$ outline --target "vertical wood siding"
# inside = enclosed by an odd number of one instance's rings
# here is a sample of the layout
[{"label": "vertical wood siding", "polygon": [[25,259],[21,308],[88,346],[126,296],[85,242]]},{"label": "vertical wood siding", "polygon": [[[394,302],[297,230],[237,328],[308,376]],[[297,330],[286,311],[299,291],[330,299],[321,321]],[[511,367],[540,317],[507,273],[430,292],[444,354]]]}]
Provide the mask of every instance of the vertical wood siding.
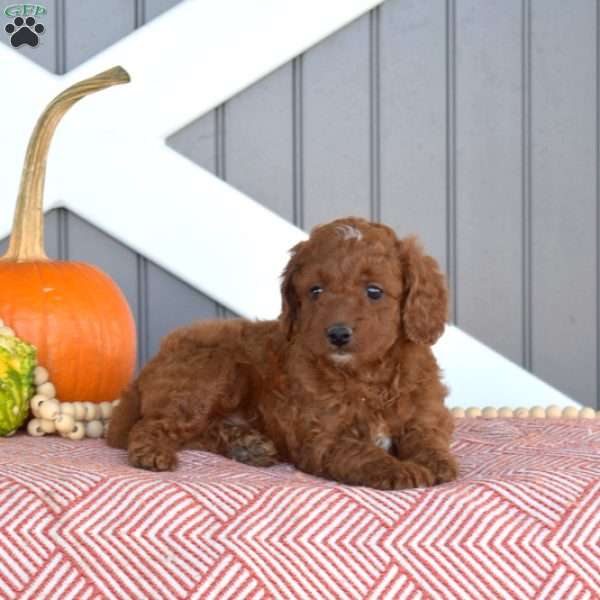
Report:
[{"label": "vertical wood siding", "polygon": [[597,250],[597,172],[598,167],[597,144],[597,3],[589,1],[566,3],[556,0],[533,0],[531,6],[532,55],[531,57],[532,185],[532,367],[542,378],[561,382],[575,397],[588,400],[597,396],[597,289],[598,273]]},{"label": "vertical wood siding", "polygon": [[446,129],[446,14],[443,0],[417,0],[413,2],[385,2],[379,11],[379,130],[381,221],[394,227],[400,236],[418,231],[428,250],[448,272],[447,229],[448,221]]},{"label": "vertical wood siding", "polygon": [[494,348],[515,362],[522,361],[523,326],[522,257],[522,193],[521,52],[521,0],[504,0],[500,2],[482,2],[478,0],[465,0],[456,3],[456,85],[456,119],[455,128],[456,160],[456,295],[458,299],[455,318],[465,330],[482,340],[494,339]]},{"label": "vertical wood siding", "polygon": [[[452,294],[452,319],[463,329],[583,403],[596,406],[599,398],[599,288],[598,99],[599,12],[597,0],[390,0],[173,135],[167,141],[175,149],[304,229],[337,216],[356,214],[391,224],[401,236],[416,231],[448,275]],[[173,327],[195,318],[231,316],[225,309],[65,210],[56,210],[47,217],[47,244],[51,255],[97,263],[118,281],[133,307],[138,322],[142,363],[155,351],[160,337]],[[50,0],[42,46],[21,51],[50,71],[65,72],[175,4],[178,0]]]},{"label": "vertical wood siding", "polygon": [[370,218],[370,123],[369,114],[370,102],[369,40],[370,30],[368,14],[321,43],[304,55],[302,62],[302,111],[303,169],[302,176],[304,225],[307,229],[341,215],[350,214]]}]

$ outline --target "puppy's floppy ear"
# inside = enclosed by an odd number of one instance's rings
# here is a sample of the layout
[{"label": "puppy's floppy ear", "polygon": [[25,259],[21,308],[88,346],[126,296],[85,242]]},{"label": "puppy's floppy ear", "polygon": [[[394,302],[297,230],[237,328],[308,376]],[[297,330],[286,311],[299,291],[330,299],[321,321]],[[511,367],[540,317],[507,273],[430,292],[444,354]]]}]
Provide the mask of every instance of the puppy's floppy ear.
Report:
[{"label": "puppy's floppy ear", "polygon": [[305,245],[305,242],[301,242],[291,249],[291,257],[282,275],[281,291],[282,297],[282,310],[279,319],[285,336],[289,339],[292,337],[295,323],[297,319],[300,303],[294,287],[293,277],[299,268],[299,254],[301,250]]},{"label": "puppy's floppy ear", "polygon": [[405,290],[403,294],[402,321],[406,335],[413,342],[424,344],[433,344],[440,337],[443,332],[448,313],[448,293],[445,277],[441,272],[437,263],[432,257],[425,254],[416,236],[411,236],[398,242],[401,263]]}]

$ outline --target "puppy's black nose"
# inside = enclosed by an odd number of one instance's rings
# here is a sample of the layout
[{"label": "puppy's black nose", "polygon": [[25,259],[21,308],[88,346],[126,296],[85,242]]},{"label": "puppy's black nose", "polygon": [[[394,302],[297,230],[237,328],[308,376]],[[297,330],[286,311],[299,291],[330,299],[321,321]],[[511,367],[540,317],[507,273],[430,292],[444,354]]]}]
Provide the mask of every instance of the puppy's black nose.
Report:
[{"label": "puppy's black nose", "polygon": [[345,345],[349,343],[351,339],[352,335],[352,329],[345,325],[337,324],[332,326],[327,329],[327,336],[331,344],[340,347]]}]

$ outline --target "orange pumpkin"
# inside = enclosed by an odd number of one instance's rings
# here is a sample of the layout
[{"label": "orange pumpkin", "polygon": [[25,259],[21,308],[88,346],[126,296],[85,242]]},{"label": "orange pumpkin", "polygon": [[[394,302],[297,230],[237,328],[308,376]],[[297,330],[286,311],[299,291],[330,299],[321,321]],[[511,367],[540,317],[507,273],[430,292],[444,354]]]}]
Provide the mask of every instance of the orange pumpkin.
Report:
[{"label": "orange pumpkin", "polygon": [[76,102],[87,94],[130,80],[128,75],[120,66],[71,86],[52,101],[38,121],[30,139],[22,174],[14,221],[8,251],[0,260],[0,317],[23,339],[35,345],[38,350],[38,362],[48,369],[60,400],[101,402],[116,399],[133,376],[136,352],[136,336],[135,325],[128,303],[117,285],[99,269],[86,263],[50,260],[44,252],[43,235],[43,189],[46,160],[52,135],[61,117]]}]

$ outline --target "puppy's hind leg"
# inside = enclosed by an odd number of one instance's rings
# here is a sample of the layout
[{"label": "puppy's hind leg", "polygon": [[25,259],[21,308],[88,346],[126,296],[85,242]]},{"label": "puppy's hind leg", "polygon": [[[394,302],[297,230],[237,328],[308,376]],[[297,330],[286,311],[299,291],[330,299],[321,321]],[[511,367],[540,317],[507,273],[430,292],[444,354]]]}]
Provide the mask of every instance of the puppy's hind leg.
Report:
[{"label": "puppy's hind leg", "polygon": [[261,467],[271,466],[280,462],[275,445],[268,437],[235,415],[227,417],[213,421],[201,436],[188,443],[185,447],[191,449],[198,449],[218,454],[239,462],[254,466]]},{"label": "puppy's hind leg", "polygon": [[206,427],[206,419],[198,418],[191,422],[186,423],[177,418],[171,417],[144,417],[134,425],[129,434],[128,454],[130,465],[137,467],[157,471],[173,470],[177,465],[177,451],[184,447],[186,442],[200,431]]},{"label": "puppy's hind leg", "polygon": [[[228,444],[236,435],[235,430],[218,426],[223,421],[218,415],[238,406],[242,391],[234,385],[206,386],[201,389],[187,389],[182,386],[176,390],[163,390],[152,388],[153,397],[147,404],[151,407],[131,429],[128,438],[129,463],[133,466],[157,471],[174,470],[177,464],[177,452],[182,448],[199,447],[196,441],[208,439],[209,443],[206,449],[223,453]],[[238,437],[243,437],[241,431]],[[230,373],[229,381],[233,378]],[[163,402],[158,401],[162,396]]]},{"label": "puppy's hind leg", "polygon": [[192,440],[200,438],[217,417],[235,411],[242,401],[246,393],[249,375],[244,366],[235,361],[240,325],[226,323],[220,324],[200,323],[174,331],[163,341],[159,352],[141,371],[135,383],[139,396],[141,418],[131,429],[128,436],[129,461],[134,466],[154,470],[171,470],[176,467],[178,451]]},{"label": "puppy's hind leg", "polygon": [[146,396],[148,409],[139,421],[132,427],[128,437],[128,451],[129,461],[132,466],[157,471],[173,470],[177,465],[177,452],[185,446],[187,442],[202,434],[209,426],[211,414],[219,402],[208,394],[203,396],[189,384],[178,389],[170,389],[173,382],[169,380],[167,388],[151,387]]},{"label": "puppy's hind leg", "polygon": [[[171,389],[161,390],[157,387],[150,388],[154,396],[147,404],[151,407],[132,428],[128,437],[129,462],[133,466],[158,471],[173,470],[177,465],[177,452],[183,448],[200,447],[195,441],[209,439],[208,450],[223,453],[228,444],[236,435],[235,428],[231,429],[219,426],[222,420],[218,415],[235,408],[240,402],[243,389],[243,377],[234,378],[233,371],[222,379],[222,385],[205,387],[198,389],[196,385],[191,385],[192,379],[188,378],[186,386],[181,386],[175,391]],[[240,431],[237,437],[250,439],[249,433]],[[227,385],[232,379],[236,384]],[[256,447],[254,454],[261,454]],[[216,445],[214,450],[209,444]],[[166,399],[159,403],[161,397]]]},{"label": "puppy's hind leg", "polygon": [[131,384],[127,389],[123,391],[120,401],[113,413],[112,417],[109,423],[107,437],[107,444],[112,447],[126,449],[128,444],[128,438],[130,430],[140,418],[140,399],[138,390],[136,388],[135,384]]}]

